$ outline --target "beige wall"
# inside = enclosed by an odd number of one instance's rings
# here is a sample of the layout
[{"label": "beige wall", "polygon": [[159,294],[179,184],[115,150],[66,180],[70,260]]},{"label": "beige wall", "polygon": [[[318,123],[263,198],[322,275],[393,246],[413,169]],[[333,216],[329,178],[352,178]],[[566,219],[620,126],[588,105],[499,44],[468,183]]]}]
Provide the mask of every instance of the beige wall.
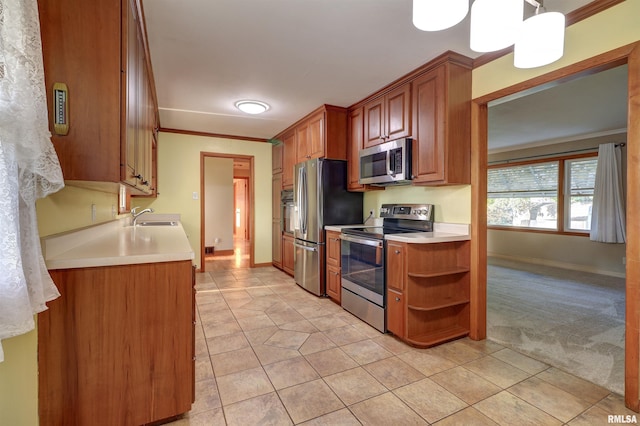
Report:
[{"label": "beige wall", "polygon": [[194,192],[200,194],[200,152],[254,156],[255,195],[254,262],[258,264],[271,262],[271,185],[272,163],[271,156],[272,146],[268,143],[160,132],[158,144],[158,197],[154,199],[136,199],[132,204],[153,208],[158,213],[181,213],[182,222],[195,254],[194,262],[200,269],[200,236],[201,222],[200,205],[201,199],[194,200],[192,196]]},{"label": "beige wall", "polygon": [[409,186],[388,187],[384,190],[367,192],[364,196],[364,207],[363,211],[365,219],[372,209],[374,212],[374,217],[379,217],[379,209],[382,204],[387,203],[404,203],[433,204],[435,207],[434,211],[435,221],[437,222],[460,223],[469,224],[471,220],[470,185],[465,185],[441,187],[429,187]]}]

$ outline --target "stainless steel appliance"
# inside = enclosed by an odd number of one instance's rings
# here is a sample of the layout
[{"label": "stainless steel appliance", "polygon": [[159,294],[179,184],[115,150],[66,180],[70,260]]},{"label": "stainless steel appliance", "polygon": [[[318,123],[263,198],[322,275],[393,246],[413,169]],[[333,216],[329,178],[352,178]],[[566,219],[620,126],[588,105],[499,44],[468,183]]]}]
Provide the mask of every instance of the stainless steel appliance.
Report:
[{"label": "stainless steel appliance", "polygon": [[380,210],[380,215],[383,219],[383,227],[369,227],[343,228],[341,236],[341,282],[342,286],[341,301],[342,307],[380,331],[386,333],[386,290],[385,235],[402,233],[421,232],[433,232],[433,205],[425,204],[383,204]]},{"label": "stainless steel appliance", "polygon": [[359,182],[362,184],[383,185],[398,184],[409,183],[412,178],[411,172],[412,157],[411,153],[412,149],[412,139],[406,138],[388,142],[368,148],[360,150],[359,154],[360,168]]},{"label": "stainless steel appliance", "polygon": [[294,262],[294,274],[295,282],[305,289],[318,296],[325,296],[325,235],[324,226],[362,223],[363,217],[363,193],[354,193],[346,191],[346,160],[313,159],[296,164],[294,172],[294,204],[296,218],[294,230],[295,241]]},{"label": "stainless steel appliance", "polygon": [[281,193],[281,231],[285,233],[293,234],[295,225],[294,202],[293,190],[282,190]]}]

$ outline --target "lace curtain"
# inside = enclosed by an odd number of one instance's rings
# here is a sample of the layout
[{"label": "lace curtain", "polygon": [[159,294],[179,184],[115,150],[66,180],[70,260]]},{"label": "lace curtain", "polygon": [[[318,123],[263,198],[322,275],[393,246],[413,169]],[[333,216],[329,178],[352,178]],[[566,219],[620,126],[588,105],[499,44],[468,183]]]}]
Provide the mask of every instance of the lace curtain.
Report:
[{"label": "lace curtain", "polygon": [[621,150],[613,143],[599,145],[598,158],[596,170],[590,238],[593,241],[608,243],[623,243],[627,240],[625,230],[626,224],[624,198],[622,182],[622,171]]},{"label": "lace curtain", "polygon": [[35,201],[64,187],[61,169],[48,132],[47,112],[37,0],[0,0],[0,362],[4,360],[1,341],[7,338],[26,333],[35,327],[33,315],[48,308],[45,303],[56,298],[59,294],[48,272],[42,255],[37,225]]}]

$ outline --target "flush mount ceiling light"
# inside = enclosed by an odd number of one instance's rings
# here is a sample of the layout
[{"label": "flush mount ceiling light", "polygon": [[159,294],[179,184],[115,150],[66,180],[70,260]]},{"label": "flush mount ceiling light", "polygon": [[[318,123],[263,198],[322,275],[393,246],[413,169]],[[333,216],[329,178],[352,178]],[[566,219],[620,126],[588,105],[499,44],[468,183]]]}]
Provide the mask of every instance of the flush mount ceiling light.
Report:
[{"label": "flush mount ceiling light", "polygon": [[[514,45],[514,66],[521,68],[533,68],[549,64],[561,58],[564,50],[565,16],[558,12],[550,12],[540,13],[540,7],[544,9],[543,0],[475,0],[471,8],[470,43],[471,49],[477,52],[493,52]],[[413,24],[419,29],[427,31],[436,31],[448,28],[463,20],[469,9],[469,0],[413,0]],[[535,15],[523,22],[525,2],[536,8]]]},{"label": "flush mount ceiling light", "polygon": [[471,10],[470,41],[470,48],[477,52],[488,52],[500,50],[513,45],[523,20],[524,8],[524,3],[520,0],[476,0],[473,4]]},{"label": "flush mount ceiling light", "polygon": [[260,101],[250,100],[242,100],[235,103],[236,108],[246,113],[251,114],[259,114],[264,112],[270,109],[269,105],[265,103]]},{"label": "flush mount ceiling light", "polygon": [[457,24],[464,19],[468,12],[469,8],[469,0],[413,0],[413,23],[416,28],[425,31],[437,31],[449,28]]},{"label": "flush mount ceiling light", "polygon": [[521,29],[520,35],[514,46],[514,66],[518,68],[533,68],[549,64],[563,57],[564,45],[565,19],[563,14],[556,12],[551,12],[539,13],[540,5],[536,9],[536,14],[523,22]]}]

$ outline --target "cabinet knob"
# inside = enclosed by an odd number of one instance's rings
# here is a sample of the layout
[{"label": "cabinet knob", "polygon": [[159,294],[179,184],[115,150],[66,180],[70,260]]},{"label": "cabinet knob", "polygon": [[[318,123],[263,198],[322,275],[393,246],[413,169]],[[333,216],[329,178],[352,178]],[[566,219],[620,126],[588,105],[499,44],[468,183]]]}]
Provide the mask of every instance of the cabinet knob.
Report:
[{"label": "cabinet knob", "polygon": [[397,249],[393,252],[398,255],[399,253],[400,255],[400,250],[397,250]]},{"label": "cabinet knob", "polygon": [[400,301],[400,298],[399,297],[395,297],[395,301],[398,302]]}]

